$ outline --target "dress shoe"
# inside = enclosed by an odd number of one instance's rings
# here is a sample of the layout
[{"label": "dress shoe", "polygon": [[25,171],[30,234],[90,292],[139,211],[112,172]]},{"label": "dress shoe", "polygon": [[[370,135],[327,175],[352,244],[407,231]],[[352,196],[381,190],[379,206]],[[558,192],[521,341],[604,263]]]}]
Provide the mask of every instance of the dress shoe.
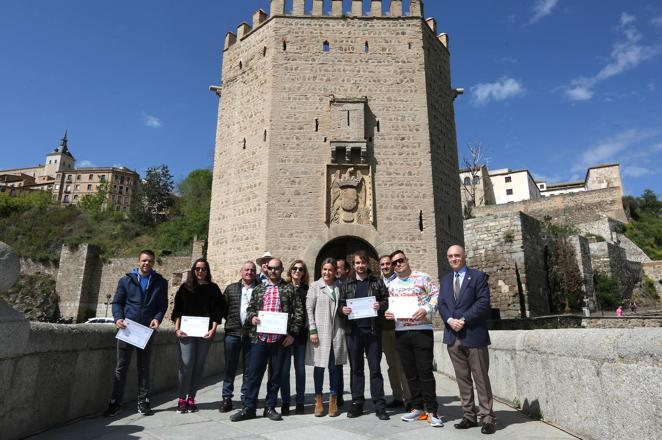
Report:
[{"label": "dress shoe", "polygon": [[392,401],[386,404],[386,408],[391,409],[395,409],[404,406],[404,402],[400,400],[396,399],[393,399]]},{"label": "dress shoe", "polygon": [[296,404],[295,410],[295,414],[298,415],[302,415],[305,413],[304,404]]},{"label": "dress shoe", "polygon": [[384,420],[382,421],[390,420],[390,418],[388,414],[387,414],[385,410],[377,410],[375,413],[375,414],[379,420]]},{"label": "dress shoe", "polygon": [[481,433],[484,434],[494,434],[496,431],[496,427],[494,423],[483,423],[483,425],[481,429]]},{"label": "dress shoe", "polygon": [[263,416],[264,417],[268,418],[273,421],[281,421],[282,419],[281,415],[276,411],[274,407],[268,407],[264,409]]},{"label": "dress shoe", "polygon": [[350,408],[350,409],[347,413],[347,417],[350,418],[355,418],[360,416],[363,415],[363,404],[362,404],[358,402],[353,402]]},{"label": "dress shoe", "polygon": [[224,398],[219,408],[219,412],[225,413],[231,411],[233,408],[233,404],[231,398]]},{"label": "dress shoe", "polygon": [[245,420],[254,419],[256,416],[255,409],[244,408],[243,409],[234,414],[229,418],[233,422],[243,421]]},{"label": "dress shoe", "polygon": [[289,416],[290,414],[290,409],[289,404],[282,404],[281,409],[281,415],[284,416]]},{"label": "dress shoe", "polygon": [[454,424],[455,429],[466,429],[479,426],[478,425],[478,423],[465,418],[463,418],[461,422]]}]

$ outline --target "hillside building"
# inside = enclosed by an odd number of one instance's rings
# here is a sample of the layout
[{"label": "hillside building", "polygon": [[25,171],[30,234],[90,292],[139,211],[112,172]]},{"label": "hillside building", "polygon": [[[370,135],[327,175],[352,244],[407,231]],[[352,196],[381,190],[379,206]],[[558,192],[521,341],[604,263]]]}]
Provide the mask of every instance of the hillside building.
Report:
[{"label": "hillside building", "polygon": [[17,195],[23,192],[40,190],[50,192],[54,200],[64,205],[77,204],[84,196],[96,193],[101,187],[106,186],[108,191],[107,206],[116,211],[128,211],[131,205],[132,196],[140,182],[138,173],[125,167],[97,167],[75,168],[76,161],[68,146],[66,131],[58,147],[46,155],[45,164],[32,167],[0,170],[0,193],[6,193],[10,195]]}]

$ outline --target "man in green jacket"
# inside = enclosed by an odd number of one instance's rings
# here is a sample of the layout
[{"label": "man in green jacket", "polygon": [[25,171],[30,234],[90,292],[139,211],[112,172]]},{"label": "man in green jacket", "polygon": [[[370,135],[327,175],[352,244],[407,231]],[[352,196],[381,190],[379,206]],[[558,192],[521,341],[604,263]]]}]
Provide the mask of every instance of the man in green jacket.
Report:
[{"label": "man in green jacket", "polygon": [[[272,366],[267,383],[267,393],[263,416],[275,421],[282,420],[281,416],[276,410],[277,396],[280,385],[282,366],[287,352],[285,348],[290,346],[299,332],[304,321],[304,310],[300,299],[293,285],[284,282],[282,278],[283,265],[281,260],[273,257],[268,264],[268,280],[266,284],[259,285],[254,289],[247,309],[246,324],[249,328],[249,333],[251,341],[251,362],[248,368],[248,382],[247,393],[242,410],[232,415],[231,421],[235,422],[255,418],[257,399],[264,374],[270,361]],[[260,333],[257,328],[260,322],[258,315],[260,311],[267,312],[287,313],[287,334]]]}]

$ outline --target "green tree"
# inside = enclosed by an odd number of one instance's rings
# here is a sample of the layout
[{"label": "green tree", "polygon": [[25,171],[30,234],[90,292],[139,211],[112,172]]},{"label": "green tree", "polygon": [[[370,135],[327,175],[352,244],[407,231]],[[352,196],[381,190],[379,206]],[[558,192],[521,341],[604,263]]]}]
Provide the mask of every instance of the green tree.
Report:
[{"label": "green tree", "polygon": [[620,301],[619,289],[618,284],[615,278],[603,273],[597,272],[594,275],[594,282],[597,300],[602,309],[615,307]]},{"label": "green tree", "polygon": [[109,183],[105,181],[98,185],[96,193],[86,195],[81,198],[78,204],[79,208],[86,212],[90,215],[97,219],[101,216],[101,214],[107,207],[107,198],[109,190]]},{"label": "green tree", "polygon": [[138,194],[139,198],[135,200],[136,208],[134,212],[139,214],[143,221],[148,220],[154,224],[159,224],[166,220],[169,216],[174,205],[175,200],[172,193],[174,186],[173,178],[167,165],[164,164],[157,167],[151,167],[147,169],[145,176]]}]

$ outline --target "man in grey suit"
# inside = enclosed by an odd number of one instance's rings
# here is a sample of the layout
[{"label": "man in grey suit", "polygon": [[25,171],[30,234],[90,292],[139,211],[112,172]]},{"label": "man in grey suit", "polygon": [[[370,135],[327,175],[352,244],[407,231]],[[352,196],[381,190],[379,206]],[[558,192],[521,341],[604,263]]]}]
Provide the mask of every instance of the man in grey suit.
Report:
[{"label": "man in grey suit", "polygon": [[443,278],[438,299],[438,308],[445,326],[443,342],[447,345],[458,385],[464,414],[462,421],[454,425],[456,429],[465,429],[478,426],[473,387],[475,381],[479,402],[479,412],[483,425],[481,430],[482,434],[492,434],[496,431],[492,391],[488,373],[489,367],[488,345],[491,345],[486,321],[490,318],[490,295],[487,275],[479,270],[467,268],[465,251],[462,246],[454,245],[448,249],[447,256],[452,272]]}]

